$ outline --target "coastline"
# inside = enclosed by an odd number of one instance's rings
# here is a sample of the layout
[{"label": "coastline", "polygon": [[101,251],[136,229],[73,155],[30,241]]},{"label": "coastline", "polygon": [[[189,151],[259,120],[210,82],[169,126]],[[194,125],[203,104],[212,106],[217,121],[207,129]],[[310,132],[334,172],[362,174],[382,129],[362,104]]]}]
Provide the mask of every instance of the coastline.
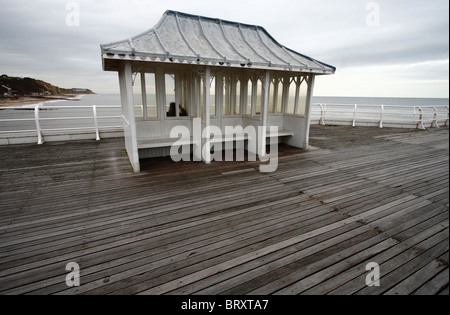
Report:
[{"label": "coastline", "polygon": [[53,96],[31,97],[20,97],[17,99],[6,99],[0,100],[0,107],[8,107],[17,106],[30,105],[37,104],[50,101],[69,100],[75,100],[77,96],[78,97],[84,95],[82,94],[71,94],[67,95],[57,95]]}]

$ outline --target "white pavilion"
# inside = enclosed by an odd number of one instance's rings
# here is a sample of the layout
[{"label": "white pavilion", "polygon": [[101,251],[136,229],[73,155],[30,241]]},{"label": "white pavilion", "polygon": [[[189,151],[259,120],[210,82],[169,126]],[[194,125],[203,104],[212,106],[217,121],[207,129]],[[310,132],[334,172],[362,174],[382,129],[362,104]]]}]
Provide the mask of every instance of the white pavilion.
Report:
[{"label": "white pavilion", "polygon": [[[103,71],[118,71],[123,116],[126,150],[135,174],[140,172],[139,160],[144,158],[168,156],[173,143],[178,140],[170,138],[172,127],[183,126],[192,131],[194,119],[201,119],[202,127],[217,126],[225,133],[225,126],[252,126],[268,129],[272,126],[278,126],[278,136],[291,146],[306,149],[308,145],[310,105],[316,76],[334,74],[336,68],[296,52],[280,44],[262,27],[167,10],[155,28],[127,40],[101,45]],[[186,144],[195,147],[199,145],[191,138]],[[207,163],[212,162],[207,158],[202,159]]]}]

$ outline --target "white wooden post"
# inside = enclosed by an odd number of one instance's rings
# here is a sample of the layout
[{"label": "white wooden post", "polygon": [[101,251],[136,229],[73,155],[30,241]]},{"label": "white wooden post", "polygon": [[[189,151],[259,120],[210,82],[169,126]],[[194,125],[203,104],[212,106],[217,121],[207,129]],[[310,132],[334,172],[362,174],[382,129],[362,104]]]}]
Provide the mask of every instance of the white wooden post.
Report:
[{"label": "white wooden post", "polygon": [[241,80],[240,100],[240,107],[241,105],[240,112],[243,117],[244,116],[248,114],[247,112],[248,96],[248,80],[246,75],[242,75]]},{"label": "white wooden post", "polygon": [[315,79],[315,75],[311,74],[309,78],[305,82],[309,83],[308,84],[307,95],[305,107],[305,123],[303,128],[304,128],[303,132],[304,136],[302,148],[307,149],[309,142],[310,127],[311,121],[311,110],[313,93],[314,89]]},{"label": "white wooden post", "polygon": [[380,119],[379,124],[379,128],[383,128],[384,111],[384,105],[381,105]]},{"label": "white wooden post", "polygon": [[415,110],[417,108],[419,111],[419,119],[416,125],[417,129],[423,130],[427,129],[424,127],[423,120],[423,111],[422,107],[418,106],[413,109]]},{"label": "white wooden post", "polygon": [[278,112],[278,101],[279,81],[278,76],[275,76],[274,79],[274,85],[273,98],[273,102],[274,114],[277,114]]},{"label": "white wooden post", "polygon": [[325,115],[325,108],[323,104],[319,104],[319,105],[321,109],[321,113],[319,121],[319,125],[325,125],[324,117]]},{"label": "white wooden post", "polygon": [[270,73],[267,69],[265,72],[265,77],[263,87],[262,104],[261,108],[262,124],[262,128],[263,134],[259,135],[259,141],[260,145],[259,150],[259,155],[263,158],[266,154],[266,143],[267,123],[268,109],[269,99],[270,77]]},{"label": "white wooden post", "polygon": [[358,108],[357,104],[354,105],[354,109],[353,118],[352,127],[355,127],[356,125],[357,109]]},{"label": "white wooden post", "polygon": [[166,102],[165,79],[164,69],[158,67],[158,68],[155,69],[155,75],[156,95],[156,99],[157,103],[158,111],[160,114],[161,128],[160,132],[161,136],[165,136],[166,135],[165,128],[166,114],[167,116]]},{"label": "white wooden post", "polygon": [[146,86],[145,71],[143,70],[142,69],[140,74],[141,76],[141,91],[142,99],[143,113],[143,117],[144,119],[148,119],[147,97]]},{"label": "white wooden post", "polygon": [[205,109],[204,107],[205,119],[205,127],[209,127],[210,125],[210,88],[211,74],[210,67],[206,67],[205,73],[204,76],[204,83],[203,87],[204,91],[204,103]]},{"label": "white wooden post", "polygon": [[256,105],[258,89],[258,78],[256,78],[256,81],[253,77],[252,80],[252,85],[251,104],[251,115],[253,118],[256,114]]},{"label": "white wooden post", "polygon": [[42,132],[40,124],[40,119],[39,115],[40,105],[43,105],[41,104],[37,104],[35,107],[34,114],[35,118],[35,122],[38,139],[38,144],[40,145],[44,143],[43,139]]},{"label": "white wooden post", "polygon": [[203,161],[207,164],[211,164],[210,141],[211,136],[210,131],[210,86],[211,74],[210,67],[206,67],[204,75],[203,89],[204,103],[204,110],[205,136],[205,145],[203,149],[203,153],[202,155]]},{"label": "white wooden post", "polygon": [[93,105],[93,113],[94,123],[96,134],[96,140],[99,141],[100,139],[99,131],[98,120],[97,109],[96,105]]},{"label": "white wooden post", "polygon": [[225,109],[229,110],[229,113],[232,114],[233,109],[231,99],[231,77],[229,73],[228,75],[223,77],[224,89],[222,90],[223,100],[222,105],[223,103],[222,113],[225,115],[226,110]]},{"label": "white wooden post", "polygon": [[140,173],[140,168],[137,142],[136,125],[135,120],[133,98],[132,77],[132,73],[131,62],[127,61],[120,64],[119,71],[119,78],[121,89],[121,93],[122,107],[125,120],[124,132],[125,136],[125,143],[127,152],[132,168],[135,173]]},{"label": "white wooden post", "polygon": [[445,123],[444,121],[444,126],[447,126],[449,122],[450,113],[449,106],[447,106],[447,117]]},{"label": "white wooden post", "polygon": [[288,105],[289,101],[289,91],[290,81],[290,77],[286,76],[282,79],[283,88],[282,89],[282,111],[283,115],[286,115]]},{"label": "white wooden post", "polygon": [[215,87],[216,107],[216,113],[218,120],[218,124],[222,129],[223,127],[223,118],[222,120],[224,109],[224,94],[223,96],[224,84],[225,84],[224,79],[223,73],[219,72],[215,74]]},{"label": "white wooden post", "polygon": [[433,120],[431,126],[431,127],[436,128],[440,128],[440,127],[437,120],[438,116],[438,112],[436,106],[431,107],[433,108],[433,112],[434,112],[433,116]]},{"label": "white wooden post", "polygon": [[201,88],[202,90],[201,83],[201,76],[199,76],[196,72],[193,81],[193,98],[194,102],[195,114],[196,118],[202,118],[200,106],[201,102]]},{"label": "white wooden post", "polygon": [[236,88],[237,83],[236,76],[233,74],[231,77],[231,83],[230,102],[230,113],[233,117],[235,115],[236,111],[236,94],[237,86]]},{"label": "white wooden post", "polygon": [[302,83],[302,78],[301,76],[297,76],[297,78],[293,80],[296,86],[295,91],[294,108],[294,115],[297,115],[299,102],[300,92],[300,87]]},{"label": "white wooden post", "polygon": [[182,94],[182,83],[181,74],[176,73],[174,76],[175,94],[175,113],[176,117],[180,117],[180,109],[179,105],[181,104]]},{"label": "white wooden post", "polygon": [[197,141],[193,145],[193,161],[198,162],[202,161],[202,148],[203,144],[202,135],[202,125],[200,111],[200,94],[201,96],[199,85],[201,84],[201,80],[196,73],[191,80],[191,93],[192,109],[195,113],[194,118],[192,121],[192,129],[193,139]]}]

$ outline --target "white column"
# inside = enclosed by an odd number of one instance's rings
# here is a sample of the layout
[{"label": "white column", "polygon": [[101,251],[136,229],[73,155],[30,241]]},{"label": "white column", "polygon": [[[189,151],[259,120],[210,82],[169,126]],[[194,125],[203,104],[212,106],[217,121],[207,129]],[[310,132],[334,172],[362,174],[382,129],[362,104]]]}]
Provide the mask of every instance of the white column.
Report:
[{"label": "white column", "polygon": [[147,99],[146,84],[145,75],[145,71],[143,70],[142,69],[140,74],[141,78],[141,93],[142,97],[143,115],[144,119],[148,119]]},{"label": "white column", "polygon": [[265,79],[263,87],[262,104],[261,112],[262,116],[262,124],[263,126],[267,126],[268,109],[269,101],[270,78],[270,72],[266,69],[265,75]]},{"label": "white column", "polygon": [[218,127],[219,125],[222,129],[223,128],[222,119],[223,115],[224,101],[225,99],[223,93],[224,88],[223,88],[225,83],[223,73],[219,72],[215,74],[215,87],[216,107],[216,115],[218,119]]},{"label": "white column", "polygon": [[251,104],[251,115],[253,118],[256,114],[256,107],[258,88],[258,79],[255,80],[254,81],[252,77],[252,87]]},{"label": "white column", "polygon": [[155,73],[156,97],[156,98],[158,110],[160,117],[161,124],[161,128],[160,132],[161,136],[165,136],[166,135],[165,128],[165,124],[167,112],[166,102],[165,79],[164,69],[160,68],[155,68]]},{"label": "white column", "polygon": [[289,92],[290,80],[291,80],[289,76],[285,76],[284,78],[283,76],[282,83],[283,86],[282,91],[282,112],[285,116],[286,114],[289,101]]},{"label": "white column", "polygon": [[306,102],[305,109],[305,125],[304,134],[305,136],[303,140],[303,144],[302,148],[306,150],[309,144],[310,123],[311,117],[310,117],[312,102],[315,80],[315,75],[311,74],[308,81],[308,85]]},{"label": "white column", "polygon": [[241,80],[241,88],[240,95],[241,99],[240,102],[241,107],[240,112],[242,116],[244,116],[248,114],[247,112],[248,96],[248,79],[246,75],[242,75]]},{"label": "white column", "polygon": [[294,80],[294,82],[296,85],[295,93],[294,108],[294,115],[297,115],[299,103],[300,91],[300,87],[302,82],[302,78],[301,76],[297,76],[296,80]]},{"label": "white column", "polygon": [[211,74],[210,67],[206,67],[204,77],[203,92],[204,98],[204,115],[205,133],[206,131],[205,138],[206,146],[204,146],[202,157],[204,162],[207,164],[211,164],[211,158],[209,141],[210,139],[210,86]]},{"label": "white column", "polygon": [[262,124],[262,128],[263,134],[259,135],[259,141],[260,145],[259,150],[259,155],[263,157],[264,156],[266,155],[266,140],[267,124],[268,108],[269,100],[270,78],[270,73],[267,69],[265,72],[265,77],[263,85],[263,91],[261,109]]},{"label": "white column", "polygon": [[201,110],[200,106],[202,102],[201,98],[202,92],[202,85],[201,87],[202,81],[201,76],[197,75],[196,74],[194,81],[194,95],[196,111],[196,117],[198,118],[202,118]]},{"label": "white column", "polygon": [[135,173],[140,173],[140,168],[137,141],[136,125],[135,120],[133,99],[132,76],[132,70],[130,61],[126,61],[120,65],[119,70],[119,81],[121,89],[122,110],[125,122],[124,127],[125,141],[126,149],[132,168]]},{"label": "white column", "polygon": [[230,112],[233,117],[236,111],[236,94],[237,86],[236,88],[237,83],[236,76],[233,74],[231,77],[230,81],[231,85],[230,98]]},{"label": "white column", "polygon": [[279,81],[278,76],[274,78],[274,83],[273,100],[274,112],[275,114],[278,113],[278,97],[279,85]]},{"label": "white column", "polygon": [[174,76],[175,92],[175,109],[176,117],[179,117],[180,115],[180,110],[179,105],[181,104],[182,94],[182,83],[181,74],[176,73]]},{"label": "white column", "polygon": [[194,142],[193,149],[193,161],[198,162],[202,161],[202,147],[203,143],[202,136],[202,124],[200,112],[200,94],[201,96],[199,85],[199,81],[201,84],[201,79],[199,79],[197,75],[193,73],[192,79],[190,83],[191,89],[191,102],[192,118],[193,116],[192,123],[192,129],[191,127]]}]

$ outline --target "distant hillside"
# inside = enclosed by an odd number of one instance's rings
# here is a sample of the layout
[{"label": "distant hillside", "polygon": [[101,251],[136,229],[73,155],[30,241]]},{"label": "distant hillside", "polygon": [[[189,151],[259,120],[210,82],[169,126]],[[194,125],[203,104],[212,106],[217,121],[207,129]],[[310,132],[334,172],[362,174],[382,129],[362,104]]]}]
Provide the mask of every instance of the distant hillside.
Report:
[{"label": "distant hillside", "polygon": [[40,96],[51,95],[59,95],[82,94],[94,94],[94,92],[88,89],[84,89],[72,88],[68,89],[59,87],[43,81],[27,77],[23,78],[17,77],[10,77],[6,75],[2,75],[0,78],[0,97]]}]

